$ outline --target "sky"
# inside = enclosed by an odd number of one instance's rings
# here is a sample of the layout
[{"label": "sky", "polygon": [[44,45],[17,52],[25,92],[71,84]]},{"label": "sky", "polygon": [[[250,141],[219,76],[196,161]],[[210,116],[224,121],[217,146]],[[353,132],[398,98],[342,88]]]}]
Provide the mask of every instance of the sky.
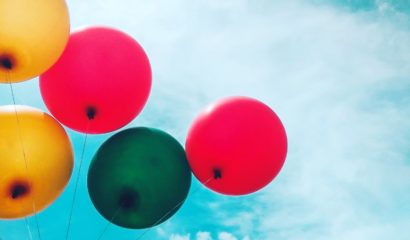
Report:
[{"label": "sky", "polygon": [[[257,193],[239,197],[224,196],[206,189],[194,177],[190,193],[186,202],[176,215],[164,223],[147,231],[126,229],[111,225],[94,209],[87,192],[86,179],[88,165],[96,150],[112,133],[89,137],[87,143],[72,220],[71,239],[97,239],[107,226],[102,239],[111,240],[156,239],[183,240],[301,240],[305,239],[360,240],[410,239],[410,126],[408,122],[410,115],[410,7],[408,0],[288,0],[223,0],[68,0],[72,30],[83,26],[104,25],[114,27],[131,35],[143,46],[152,64],[153,85],[149,99],[142,113],[125,128],[140,126],[154,127],[167,131],[184,144],[187,131],[195,116],[209,104],[227,96],[242,95],[257,98],[270,106],[282,120],[287,131],[289,148],[285,165],[276,179]],[[73,192],[84,135],[66,128],[74,147],[75,153],[75,167],[69,185],[55,203],[38,215],[41,240],[64,239]],[[38,78],[14,85],[17,103],[36,107],[47,111],[39,93]],[[0,222],[0,240],[28,239],[25,220],[5,221]],[[12,104],[9,86],[2,83],[0,87],[0,105]],[[36,222],[30,217],[28,222],[36,240]]]}]

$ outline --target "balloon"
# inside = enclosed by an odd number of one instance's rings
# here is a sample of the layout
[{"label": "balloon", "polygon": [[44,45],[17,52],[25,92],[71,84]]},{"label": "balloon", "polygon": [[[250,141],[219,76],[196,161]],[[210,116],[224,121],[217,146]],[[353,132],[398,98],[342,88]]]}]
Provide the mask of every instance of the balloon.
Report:
[{"label": "balloon", "polygon": [[30,79],[43,73],[55,63],[62,53],[67,43],[70,29],[68,9],[64,0],[0,0],[0,83],[18,82]]},{"label": "balloon", "polygon": [[150,91],[151,83],[151,70],[148,58],[139,44],[129,36],[117,30],[105,27],[91,27],[76,32],[71,35],[67,47],[59,61],[50,69],[40,77],[40,90],[46,105],[52,114],[63,124],[75,130],[86,133],[104,133],[116,130],[124,126],[134,119],[142,109],[146,102]]},{"label": "balloon", "polygon": [[110,138],[99,148],[91,163],[88,174],[88,189],[92,202],[101,215],[113,223],[123,227],[137,229],[152,227],[163,222],[172,216],[180,207],[186,198],[191,184],[191,173],[183,148],[173,137],[162,131],[150,128],[138,127],[121,131]]},{"label": "balloon", "polygon": [[186,144],[187,157],[191,168],[195,176],[205,185],[216,192],[229,195],[242,195],[252,193],[262,188],[272,181],[279,172],[285,161],[287,149],[287,139],[285,130],[279,118],[268,106],[257,100],[246,97],[232,97],[220,101],[212,105],[198,116],[192,125],[187,135]]},{"label": "balloon", "polygon": [[23,106],[0,106],[0,150],[1,154],[0,161],[0,218],[7,219],[19,218],[34,214],[33,207],[38,212],[50,205],[61,193],[67,184],[71,175],[73,166],[73,156],[72,147],[68,137],[64,129],[57,121],[47,114],[36,109]]}]

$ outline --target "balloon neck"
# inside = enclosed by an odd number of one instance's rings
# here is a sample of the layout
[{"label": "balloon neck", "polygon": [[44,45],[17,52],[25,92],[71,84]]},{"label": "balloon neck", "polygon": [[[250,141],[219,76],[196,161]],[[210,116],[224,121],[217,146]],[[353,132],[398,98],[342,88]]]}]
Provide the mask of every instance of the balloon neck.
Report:
[{"label": "balloon neck", "polygon": [[222,173],[221,169],[217,168],[216,167],[213,171],[214,176],[213,176],[215,180],[217,179],[221,179],[222,177]]},{"label": "balloon neck", "polygon": [[20,183],[16,183],[13,185],[12,186],[10,190],[10,194],[12,198],[12,199],[16,199],[21,198],[28,194],[29,192],[29,186],[28,184],[23,182],[18,182]]},{"label": "balloon neck", "polygon": [[89,120],[93,120],[95,117],[96,113],[96,109],[93,107],[91,106],[87,108],[86,113]]},{"label": "balloon neck", "polygon": [[14,65],[12,60],[10,56],[4,55],[6,56],[0,56],[0,67],[7,70],[11,70],[13,69],[13,65]]},{"label": "balloon neck", "polygon": [[139,195],[137,191],[130,189],[126,189],[128,190],[123,191],[121,195],[120,196],[119,203],[123,209],[129,209],[134,208],[138,205],[139,199]]}]

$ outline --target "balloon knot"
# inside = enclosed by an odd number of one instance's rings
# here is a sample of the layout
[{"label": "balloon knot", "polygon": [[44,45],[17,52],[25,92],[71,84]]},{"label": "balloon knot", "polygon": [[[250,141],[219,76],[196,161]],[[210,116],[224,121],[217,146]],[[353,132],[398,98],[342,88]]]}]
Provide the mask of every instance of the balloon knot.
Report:
[{"label": "balloon knot", "polygon": [[28,194],[29,190],[29,187],[27,183],[20,182],[15,184],[11,187],[10,193],[13,200],[14,199],[20,198]]},{"label": "balloon knot", "polygon": [[128,189],[124,191],[123,192],[120,196],[119,202],[122,208],[126,209],[130,209],[136,207],[138,203],[139,197],[138,192],[135,192],[137,191],[130,189]]},{"label": "balloon knot", "polygon": [[0,66],[5,69],[7,70],[11,70],[13,67],[13,63],[12,59],[8,56],[0,56]]},{"label": "balloon knot", "polygon": [[215,181],[217,179],[221,179],[222,177],[222,173],[220,169],[216,168],[213,170],[214,176]]},{"label": "balloon knot", "polygon": [[96,113],[96,109],[93,107],[91,106],[87,108],[86,113],[89,120],[93,120],[95,117]]}]

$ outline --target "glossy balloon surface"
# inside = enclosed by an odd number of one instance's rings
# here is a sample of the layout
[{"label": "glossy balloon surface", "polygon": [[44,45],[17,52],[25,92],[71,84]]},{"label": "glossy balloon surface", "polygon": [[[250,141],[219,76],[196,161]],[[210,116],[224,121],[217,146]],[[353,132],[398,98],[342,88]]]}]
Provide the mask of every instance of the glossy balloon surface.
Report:
[{"label": "glossy balloon surface", "polygon": [[4,83],[24,81],[35,77],[43,73],[55,63],[62,53],[67,43],[70,30],[69,16],[67,7],[64,0],[0,0],[0,82]]},{"label": "glossy balloon surface", "polygon": [[124,126],[134,119],[142,109],[148,98],[151,86],[151,70],[149,61],[142,47],[132,38],[128,35],[115,29],[104,27],[90,27],[72,33],[67,46],[62,56],[55,65],[40,77],[40,90],[47,107],[55,118],[68,127],[81,132],[94,134],[111,132]]},{"label": "glossy balloon surface", "polygon": [[212,105],[198,116],[193,123],[189,131],[186,142],[187,158],[194,174],[202,183],[208,182],[206,186],[219,193],[231,195],[242,195],[252,193],[262,188],[272,181],[279,172],[285,161],[287,150],[287,139],[285,130],[279,118],[268,106],[257,100],[246,97],[232,97],[220,101]]},{"label": "glossy balloon surface", "polygon": [[115,224],[123,227],[136,229],[152,227],[163,222],[172,216],[180,207],[187,197],[191,182],[191,172],[187,162],[184,149],[173,137],[162,131],[150,128],[139,127],[121,131],[110,138],[99,148],[90,165],[88,176],[88,189],[92,202],[101,215]]},{"label": "glossy balloon surface", "polygon": [[33,202],[37,213],[38,212],[50,205],[62,192],[69,180],[72,172],[73,164],[73,156],[72,147],[68,137],[62,126],[53,118],[47,114],[35,109],[23,106],[16,106],[17,110],[17,116],[16,118],[15,106],[0,106],[0,154],[0,218],[7,219],[19,218],[33,214]]}]

